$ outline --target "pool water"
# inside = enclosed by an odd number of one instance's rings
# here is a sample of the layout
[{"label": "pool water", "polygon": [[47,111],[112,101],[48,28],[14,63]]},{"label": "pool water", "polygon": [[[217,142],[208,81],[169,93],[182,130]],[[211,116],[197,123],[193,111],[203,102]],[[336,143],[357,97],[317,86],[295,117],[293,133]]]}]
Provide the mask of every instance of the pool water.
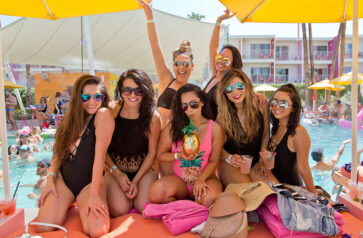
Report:
[{"label": "pool water", "polygon": [[[337,151],[343,141],[351,138],[351,130],[340,128],[339,126],[331,125],[314,126],[305,124],[303,124],[309,133],[311,141],[311,148],[310,152],[317,147],[324,147],[324,151],[325,161],[331,158]],[[17,162],[16,160],[9,161],[10,176],[11,192],[12,195],[16,185],[19,180],[21,185],[28,184],[35,184],[39,178],[36,174],[36,168],[37,162],[43,159],[52,157],[52,152],[47,152],[42,148],[40,153],[33,153],[32,157],[35,157],[36,162],[19,167],[16,166]],[[40,191],[34,191],[32,187],[19,187],[17,194],[17,206],[19,207],[26,208],[37,207],[37,199],[29,199],[26,194],[33,192],[40,194]],[[315,185],[320,185],[331,194],[334,184],[331,178],[331,171],[319,171],[313,170],[312,173]],[[342,165],[351,161],[351,143],[347,144],[343,153],[338,163],[339,168]],[[358,130],[358,149],[363,148],[363,130]],[[48,143],[54,140],[53,138],[46,138],[43,143],[44,144]],[[0,187],[0,196],[3,197],[3,185],[1,182]],[[310,155],[309,156],[309,162],[311,166],[315,164]],[[15,144],[15,139],[9,139],[8,144]],[[0,169],[2,169],[2,163],[0,163]]]}]

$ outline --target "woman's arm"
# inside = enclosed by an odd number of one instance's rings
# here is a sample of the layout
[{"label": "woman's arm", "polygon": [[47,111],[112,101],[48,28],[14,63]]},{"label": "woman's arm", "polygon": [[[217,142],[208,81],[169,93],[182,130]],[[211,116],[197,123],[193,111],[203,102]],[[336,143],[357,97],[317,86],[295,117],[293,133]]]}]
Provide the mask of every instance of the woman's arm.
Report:
[{"label": "woman's arm", "polygon": [[225,10],[225,14],[222,15],[217,18],[216,24],[212,33],[212,34],[209,47],[209,57],[212,74],[214,76],[216,75],[215,58],[217,54],[219,42],[219,38],[221,23],[223,20],[228,19],[234,16],[234,14],[230,14],[230,12],[227,8],[227,10]]},{"label": "woman's arm", "polygon": [[156,69],[159,80],[159,92],[161,92],[162,93],[169,83],[173,80],[173,76],[166,64],[160,44],[157,33],[153,16],[153,12],[151,6],[142,0],[137,0],[143,8],[148,22],[147,23],[147,27],[148,35],[153,55]]},{"label": "woman's arm", "polygon": [[111,113],[109,109],[105,108],[100,108],[95,117],[95,122],[94,120],[96,137],[95,151],[95,155],[92,174],[92,180],[90,190],[90,195],[99,195],[99,189],[102,177],[107,149],[111,141],[114,129],[115,123]]},{"label": "woman's arm", "polygon": [[160,140],[158,145],[156,154],[159,161],[164,162],[170,162],[175,160],[174,155],[174,153],[170,152],[172,147],[172,139],[170,133],[171,125],[172,124],[168,123],[161,132],[160,136]]},{"label": "woman's arm", "polygon": [[57,113],[59,113],[58,102],[60,100],[56,98],[54,101],[53,105],[54,107],[57,111]]},{"label": "woman's arm", "polygon": [[293,144],[296,152],[298,169],[299,172],[304,181],[307,190],[314,193],[316,192],[314,185],[312,176],[308,160],[309,156],[309,152],[311,143],[310,138],[306,130],[303,126],[299,125],[296,129],[296,134],[292,137],[293,141]]},{"label": "woman's arm", "polygon": [[156,113],[154,113],[151,123],[150,129],[150,133],[148,137],[149,145],[148,149],[148,153],[145,158],[145,159],[136,175],[132,182],[137,185],[140,180],[147,172],[151,167],[154,161],[155,155],[156,157],[156,152],[160,134],[161,128],[161,123],[160,116]]},{"label": "woman's arm", "polygon": [[[262,139],[260,151],[267,150],[270,137],[270,120],[269,115],[270,117],[269,104],[267,103],[263,103],[261,107],[260,108],[261,114],[262,112],[263,120],[264,129],[263,132]],[[263,95],[263,100],[266,102],[268,101],[266,97],[264,96]],[[260,98],[259,98],[260,100],[262,99]]]}]

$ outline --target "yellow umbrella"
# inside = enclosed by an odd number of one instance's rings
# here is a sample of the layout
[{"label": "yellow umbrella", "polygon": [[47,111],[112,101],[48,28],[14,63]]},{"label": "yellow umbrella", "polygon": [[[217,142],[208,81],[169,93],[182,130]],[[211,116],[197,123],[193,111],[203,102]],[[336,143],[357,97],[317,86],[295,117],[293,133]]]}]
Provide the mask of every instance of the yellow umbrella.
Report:
[{"label": "yellow umbrella", "polygon": [[[221,0],[219,1],[228,8],[231,12],[235,12],[238,19],[242,22],[257,22],[280,23],[321,23],[342,22],[353,19],[353,0],[294,0],[292,1],[280,0]],[[363,4],[359,4],[358,14],[358,18],[363,18]],[[344,9],[346,3],[346,13]]]},{"label": "yellow umbrella", "polygon": [[[330,80],[331,85],[332,84],[341,85],[348,85],[352,84],[352,72],[348,72],[350,73],[347,73],[337,77],[337,78]],[[363,74],[358,74],[358,79],[357,83],[360,84],[362,83],[363,79]]]},{"label": "yellow umbrella", "polygon": [[309,85],[309,89],[316,90],[325,89],[323,90],[337,91],[341,91],[345,89],[345,87],[344,86],[331,84],[329,80],[326,79],[326,80],[321,81],[310,86]]},{"label": "yellow umbrella", "polygon": [[101,1],[97,0],[48,0],[44,1],[38,0],[39,1],[29,0],[1,0],[0,3],[1,7],[0,14],[3,15],[24,17],[37,18],[41,18],[55,20],[57,19],[73,17],[107,13],[124,11],[138,9],[142,7],[134,0],[105,0]]},{"label": "yellow umbrella", "polygon": [[9,89],[24,88],[24,87],[15,83],[11,82],[7,80],[4,80],[4,88]]},{"label": "yellow umbrella", "polygon": [[275,91],[278,89],[274,87],[267,84],[262,84],[254,88],[255,91],[259,91],[263,92],[270,91]]}]

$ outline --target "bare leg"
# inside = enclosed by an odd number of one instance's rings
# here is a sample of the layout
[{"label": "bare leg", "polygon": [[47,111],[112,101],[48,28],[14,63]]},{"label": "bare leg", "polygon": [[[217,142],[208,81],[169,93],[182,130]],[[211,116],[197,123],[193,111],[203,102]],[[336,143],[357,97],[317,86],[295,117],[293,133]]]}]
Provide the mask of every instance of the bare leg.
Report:
[{"label": "bare leg", "polygon": [[173,162],[159,162],[159,166],[161,177],[169,175],[173,175]]},{"label": "bare leg", "polygon": [[231,183],[249,183],[252,181],[251,180],[247,174],[242,174],[239,169],[233,166],[229,165],[226,161],[222,160],[220,161],[219,161],[217,169],[218,169],[219,178],[223,185],[226,186]]},{"label": "bare leg", "polygon": [[252,168],[249,175],[250,179],[255,182],[256,181],[261,181],[266,183],[271,181],[276,183],[280,183],[279,182],[275,176],[271,173],[272,177],[268,180],[263,176],[262,176],[256,172],[256,166]]},{"label": "bare leg", "polygon": [[107,198],[109,209],[109,213],[111,217],[117,217],[125,214],[128,213],[131,208],[132,204],[132,200],[131,202],[125,195],[117,181],[109,172],[106,172],[107,184]]},{"label": "bare leg", "polygon": [[[69,188],[66,185],[61,177],[59,176],[56,181],[56,189],[59,197],[55,197],[53,193],[50,193],[47,197],[44,203],[40,208],[38,215],[35,221],[40,222],[50,223],[59,225],[63,225],[66,218],[68,209],[72,203],[75,199],[73,194]],[[56,228],[40,226],[35,227],[36,232],[45,232],[54,230]]]},{"label": "bare leg", "polygon": [[138,193],[135,199],[134,200],[134,205],[137,210],[138,210],[141,214],[143,210],[143,206],[145,203],[150,201],[149,199],[150,195],[150,191],[153,184],[157,179],[157,174],[151,171],[150,171],[144,175],[141,179],[138,184]]},{"label": "bare leg", "polygon": [[150,193],[150,201],[153,203],[166,203],[174,201],[180,199],[184,199],[188,197],[188,191],[187,187],[182,179],[181,179],[175,175],[167,175],[169,176],[165,176],[158,180],[152,185]]},{"label": "bare leg", "polygon": [[[90,191],[90,184],[84,188],[76,198],[78,206],[84,232],[91,237],[99,237],[109,232],[110,226],[110,218],[101,215],[98,219],[92,211],[87,215],[87,206],[86,201]],[[99,193],[102,200],[107,206],[106,191],[106,180],[104,176],[100,185],[100,189]]]},{"label": "bare leg", "polygon": [[[208,207],[214,202],[216,197],[218,194],[223,192],[223,188],[221,182],[219,181],[215,178],[210,178],[206,181],[207,185],[211,188],[211,190],[207,190],[207,192],[206,196],[201,196],[203,197],[199,200],[196,199],[195,201],[200,204],[204,206]],[[193,195],[194,197],[194,194]]]},{"label": "bare leg", "polygon": [[15,120],[14,121],[13,115],[13,111],[7,111],[8,119],[12,127],[11,130],[17,130],[18,128],[18,127]]}]

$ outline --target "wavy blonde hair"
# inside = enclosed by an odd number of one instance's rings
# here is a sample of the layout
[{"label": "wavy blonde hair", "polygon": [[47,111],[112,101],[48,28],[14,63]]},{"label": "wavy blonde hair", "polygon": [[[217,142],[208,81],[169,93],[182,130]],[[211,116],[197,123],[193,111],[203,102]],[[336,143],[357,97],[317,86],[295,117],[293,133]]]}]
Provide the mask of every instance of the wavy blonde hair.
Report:
[{"label": "wavy blonde hair", "polygon": [[180,45],[179,48],[176,49],[172,52],[173,60],[175,60],[176,56],[181,55],[179,54],[188,55],[190,58],[191,63],[193,63],[193,57],[191,45],[190,41],[186,40],[183,40]]},{"label": "wavy blonde hair", "polygon": [[[221,80],[218,84],[217,96],[217,100],[220,117],[222,121],[222,126],[228,138],[231,138],[236,144],[242,143],[246,144],[254,141],[258,134],[260,127],[260,120],[262,115],[259,110],[259,104],[258,99],[253,89],[253,86],[251,81],[245,73],[238,69],[229,69],[225,74]],[[244,100],[242,102],[243,106],[242,108],[245,119],[242,123],[239,120],[236,107],[234,103],[229,100],[225,92],[225,88],[235,76],[239,78],[245,83],[244,95],[245,94]]]}]

